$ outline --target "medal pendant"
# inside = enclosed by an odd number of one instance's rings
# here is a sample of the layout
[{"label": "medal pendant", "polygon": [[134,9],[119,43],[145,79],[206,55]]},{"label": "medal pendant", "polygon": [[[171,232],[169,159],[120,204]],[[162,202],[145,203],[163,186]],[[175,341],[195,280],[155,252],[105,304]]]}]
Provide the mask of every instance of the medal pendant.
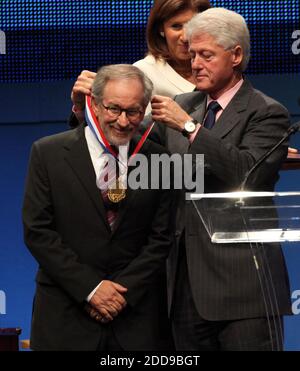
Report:
[{"label": "medal pendant", "polygon": [[108,198],[111,202],[116,203],[120,202],[120,201],[126,197],[126,190],[122,185],[119,179],[117,179],[115,185],[111,188],[108,191]]}]

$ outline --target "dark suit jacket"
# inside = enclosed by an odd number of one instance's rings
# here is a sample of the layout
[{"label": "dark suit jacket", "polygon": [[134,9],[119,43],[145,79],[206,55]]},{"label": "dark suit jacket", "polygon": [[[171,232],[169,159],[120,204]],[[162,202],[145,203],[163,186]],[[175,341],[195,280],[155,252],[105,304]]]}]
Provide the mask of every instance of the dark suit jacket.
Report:
[{"label": "dark suit jacket", "polygon": [[[96,350],[104,326],[92,320],[84,310],[83,306],[88,295],[102,279],[109,279],[128,288],[126,299],[128,304],[124,311],[112,321],[113,330],[121,346],[126,350],[156,350],[169,348],[169,340],[167,314],[165,276],[165,263],[171,244],[171,232],[170,228],[172,200],[172,193],[167,190],[144,190],[128,191],[128,196],[121,206],[115,228],[112,234],[106,219],[100,190],[96,186],[95,174],[85,139],[83,125],[76,129],[41,139],[33,144],[27,180],[23,210],[25,241],[29,249],[40,265],[36,278],[37,286],[33,310],[31,341],[32,348],[38,350]],[[149,157],[151,153],[161,153],[166,151],[162,147],[150,141],[146,141],[140,152]]]},{"label": "dark suit jacket", "polygon": [[[191,146],[186,138],[181,133],[158,124],[151,136],[153,140],[165,145],[171,153],[178,153],[204,154],[204,181],[205,193],[226,192],[237,190],[241,184],[245,175],[255,162],[282,138],[289,125],[288,111],[277,102],[258,91],[246,80],[240,89],[226,108],[212,129],[201,128]],[[182,194],[177,215],[176,237],[178,242],[184,228],[189,279],[196,308],[201,316],[209,320],[225,320],[256,317],[266,314],[263,297],[250,246],[246,244],[212,244],[208,235],[192,203],[186,202]],[[284,261],[280,247],[276,243],[258,248],[254,247],[264,287],[269,314],[290,313],[289,285]],[[284,143],[250,178],[246,189],[272,191],[277,180],[279,168],[287,153],[287,143]],[[193,92],[177,96],[175,99],[189,114],[200,122],[203,120],[206,107],[206,95],[200,92]],[[175,282],[178,252],[178,243],[177,248],[172,250],[169,260],[169,303],[172,303]],[[266,281],[270,282],[269,275],[272,275],[274,290],[269,286],[266,290]],[[277,303],[274,302],[274,292],[276,293]]]}]

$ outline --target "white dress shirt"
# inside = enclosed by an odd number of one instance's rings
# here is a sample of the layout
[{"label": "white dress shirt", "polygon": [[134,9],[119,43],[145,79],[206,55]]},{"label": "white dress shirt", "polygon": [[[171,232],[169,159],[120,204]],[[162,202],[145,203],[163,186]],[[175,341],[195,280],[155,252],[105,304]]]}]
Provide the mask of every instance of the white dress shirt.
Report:
[{"label": "white dress shirt", "polygon": [[[96,177],[95,178],[95,182],[98,187],[98,183],[97,181],[100,177],[101,172],[105,165],[107,161],[104,155],[104,150],[102,146],[89,127],[90,126],[85,126],[85,136],[87,143],[88,148],[92,162],[95,172]],[[121,163],[127,163],[127,159],[123,155],[128,153],[129,143],[125,145],[121,147],[124,147],[119,152],[119,156]],[[87,297],[86,300],[89,302],[103,281],[101,281],[95,288]],[[127,167],[126,170],[123,166],[122,176],[127,177]]]},{"label": "white dress shirt", "polygon": [[[179,94],[191,92],[195,89],[195,85],[190,82],[184,78],[173,69],[168,63],[164,61],[159,59],[155,59],[152,55],[148,55],[143,59],[138,61],[132,64],[142,70],[153,83],[153,95],[158,95],[167,96],[173,98]],[[151,113],[151,106],[150,103],[147,107],[146,114]]]}]

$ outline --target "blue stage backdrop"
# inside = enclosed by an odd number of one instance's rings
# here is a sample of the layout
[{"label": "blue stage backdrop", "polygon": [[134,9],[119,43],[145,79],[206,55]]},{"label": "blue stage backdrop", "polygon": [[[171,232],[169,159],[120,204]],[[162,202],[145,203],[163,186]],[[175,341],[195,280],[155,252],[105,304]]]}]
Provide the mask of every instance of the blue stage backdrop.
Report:
[{"label": "blue stage backdrop", "polygon": [[[145,27],[152,0],[1,0],[0,5],[0,101],[1,108],[0,123],[0,236],[0,327],[22,327],[22,339],[29,338],[36,263],[24,246],[22,232],[21,211],[24,183],[30,147],[33,141],[37,138],[67,129],[66,120],[70,111],[70,91],[73,81],[83,68],[96,71],[102,65],[114,63],[131,63],[143,57],[146,51]],[[211,0],[213,6],[222,6],[237,11],[245,17],[250,27],[252,42],[252,56],[247,73],[257,87],[285,104],[290,111],[293,121],[299,120],[300,50],[299,0]],[[285,319],[286,329],[286,350],[300,350],[300,247],[299,242],[283,246],[291,279],[291,293],[294,316]],[[300,171],[282,171],[277,191],[299,190]],[[292,143],[300,149],[300,134],[292,139]]]},{"label": "blue stage backdrop", "polygon": [[[30,0],[17,1],[13,0],[2,0],[0,4],[0,21],[1,29],[6,35],[6,48],[11,51],[2,58],[0,69],[0,81],[6,82],[41,81],[75,78],[83,68],[95,70],[101,65],[122,62],[132,63],[143,56],[146,46],[144,34],[146,21],[152,1],[140,0],[113,0],[91,1],[65,0],[46,0],[42,1]],[[300,73],[300,67],[297,56],[291,53],[292,35],[299,22],[299,0],[278,0],[264,1],[242,0],[226,1],[216,0],[211,2],[216,6],[223,6],[240,12],[248,22],[252,38],[252,57],[248,73]]]}]

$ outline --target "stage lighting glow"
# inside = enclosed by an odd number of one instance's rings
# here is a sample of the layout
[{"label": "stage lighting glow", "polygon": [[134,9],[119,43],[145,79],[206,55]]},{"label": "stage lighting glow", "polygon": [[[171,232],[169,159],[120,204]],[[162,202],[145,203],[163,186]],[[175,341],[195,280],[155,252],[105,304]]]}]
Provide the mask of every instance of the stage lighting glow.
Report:
[{"label": "stage lighting glow", "polygon": [[[69,79],[75,78],[82,69],[96,70],[102,65],[114,63],[131,63],[144,57],[146,51],[145,28],[152,0],[1,0],[0,5],[0,29],[5,35],[6,54],[0,54],[0,82],[30,82]],[[292,52],[292,46],[295,41],[292,37],[293,32],[299,28],[299,0],[262,0],[258,1],[248,0],[211,0],[212,4],[237,11],[245,17],[249,25],[252,42],[251,57],[248,72],[256,74],[267,73],[300,73],[299,55]]]}]

